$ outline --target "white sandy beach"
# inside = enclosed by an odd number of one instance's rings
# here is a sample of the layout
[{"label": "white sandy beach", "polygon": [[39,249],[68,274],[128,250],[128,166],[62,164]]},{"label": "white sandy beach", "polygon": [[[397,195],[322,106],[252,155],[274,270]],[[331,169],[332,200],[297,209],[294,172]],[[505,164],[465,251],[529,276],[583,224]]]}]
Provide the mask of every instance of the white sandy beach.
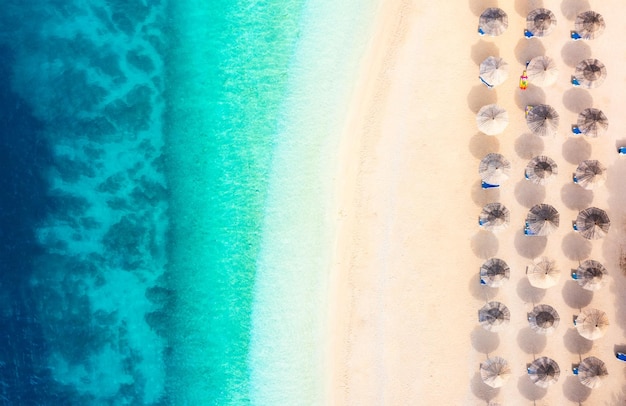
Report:
[{"label": "white sandy beach", "polygon": [[[626,158],[617,155],[616,144],[626,145],[626,71],[626,27],[619,17],[626,15],[626,4],[618,0],[594,1],[501,1],[499,5],[509,16],[509,28],[499,37],[479,37],[476,32],[479,14],[487,7],[499,6],[496,1],[430,2],[423,0],[385,0],[382,5],[375,35],[366,55],[343,135],[343,142],[337,186],[337,219],[339,231],[331,287],[328,404],[339,405],[484,405],[491,401],[509,405],[622,404],[626,403],[625,364],[615,360],[614,350],[626,345],[626,278],[619,270],[620,247],[625,246]],[[531,84],[524,93],[517,88],[524,61],[539,55],[551,56],[561,72],[556,84],[542,89]],[[588,242],[570,228],[579,210],[590,206],[605,209],[611,218],[611,230],[605,239]],[[560,211],[560,228],[548,237],[524,237],[523,223],[530,206],[544,201]],[[530,133],[524,120],[524,106],[543,102],[552,105],[560,114],[559,135],[543,139]],[[512,177],[498,189],[481,190],[478,169],[479,160],[489,152],[500,152],[512,162]],[[580,337],[572,325],[572,316],[588,306],[606,310],[612,324],[604,337],[592,342]],[[544,290],[530,288],[525,273],[526,265],[543,254],[555,260],[563,273],[557,286]],[[584,291],[568,275],[584,259],[597,259],[609,269],[609,283],[598,292]],[[610,120],[608,134],[596,140],[572,135],[570,129],[580,111],[591,106],[601,109]],[[568,82],[577,62],[591,56],[605,63],[609,75],[598,89],[573,88]],[[488,136],[478,132],[474,117],[480,106],[496,102],[509,111],[510,123],[502,135]],[[571,174],[583,159],[599,159],[609,170],[606,184],[591,193],[572,183]],[[574,42],[568,38],[577,13],[591,9],[604,15],[607,30],[596,40]],[[591,390],[581,385],[570,366],[591,354],[606,362],[609,374],[602,387]],[[511,310],[511,324],[501,333],[486,332],[478,325],[477,310],[488,300],[499,300]],[[558,383],[545,390],[530,383],[525,365],[541,355],[557,360],[562,371]],[[545,188],[523,179],[524,169],[531,156],[546,154],[559,164],[559,176]],[[489,355],[506,357],[513,371],[510,380],[501,389],[491,389],[480,380],[479,365]],[[479,229],[476,217],[485,203],[499,201],[512,211],[509,229],[495,234]],[[561,323],[552,335],[542,337],[529,329],[525,315],[538,303],[550,304],[560,313]],[[553,11],[558,21],[555,31],[545,38],[523,38],[526,13],[540,5]],[[478,81],[478,64],[489,55],[500,56],[509,63],[510,77],[505,83],[490,91]],[[478,270],[485,259],[495,256],[504,259],[511,268],[511,279],[498,290],[479,286]]]}]

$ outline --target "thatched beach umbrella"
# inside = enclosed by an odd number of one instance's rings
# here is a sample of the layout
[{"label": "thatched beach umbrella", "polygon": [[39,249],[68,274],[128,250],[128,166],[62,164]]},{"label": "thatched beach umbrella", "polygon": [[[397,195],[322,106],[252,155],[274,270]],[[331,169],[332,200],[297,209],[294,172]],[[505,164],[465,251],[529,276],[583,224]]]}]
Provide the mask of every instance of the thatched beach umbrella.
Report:
[{"label": "thatched beach umbrella", "polygon": [[504,260],[497,258],[490,258],[481,265],[480,272],[480,279],[481,283],[490,287],[500,287],[510,278],[510,269],[508,265]]},{"label": "thatched beach umbrella", "polygon": [[496,356],[488,359],[480,365],[480,374],[484,383],[494,388],[502,387],[510,377],[511,373],[510,367],[504,358]]},{"label": "thatched beach umbrella", "polygon": [[609,230],[610,226],[610,220],[607,214],[604,210],[594,207],[590,207],[581,211],[580,211],[574,223],[574,229],[580,233],[580,235],[587,239],[593,240],[605,237]]},{"label": "thatched beach umbrella", "polygon": [[536,236],[546,236],[552,233],[558,228],[560,220],[560,216],[557,210],[553,206],[546,204],[537,204],[530,209],[526,217],[525,230],[525,235]]},{"label": "thatched beach umbrella", "polygon": [[601,386],[602,380],[608,376],[608,370],[604,362],[594,356],[590,356],[582,360],[578,366],[578,378],[583,385],[593,389]]},{"label": "thatched beach umbrella", "polygon": [[534,106],[527,106],[526,111],[526,122],[529,129],[535,134],[541,136],[546,136],[555,135],[557,131],[559,123],[559,115],[553,107],[545,104],[541,104]]},{"label": "thatched beach umbrella", "polygon": [[510,311],[505,305],[499,302],[493,301],[488,303],[479,310],[478,314],[479,322],[484,329],[494,332],[501,331],[510,321]]},{"label": "thatched beach umbrella", "polygon": [[590,190],[605,183],[606,179],[606,167],[596,160],[585,160],[578,165],[573,177],[574,182],[584,188]]},{"label": "thatched beach umbrella", "polygon": [[590,58],[582,61],[577,65],[576,65],[574,74],[572,78],[572,83],[575,85],[590,89],[600,86],[603,82],[607,75],[607,71],[605,65],[597,59]]},{"label": "thatched beach umbrella", "polygon": [[575,325],[577,330],[581,336],[590,340],[594,340],[602,337],[608,328],[609,324],[608,318],[605,312],[594,308],[589,308],[582,311],[575,319]]},{"label": "thatched beach umbrella", "polygon": [[577,15],[575,22],[575,31],[572,33],[572,37],[578,39],[585,39],[587,40],[597,38],[604,30],[606,25],[602,15],[593,11],[587,11]]},{"label": "thatched beach umbrella", "polygon": [[478,31],[479,35],[498,36],[505,32],[508,26],[508,16],[501,8],[486,8],[479,18],[479,24]]},{"label": "thatched beach umbrella", "polygon": [[540,304],[533,308],[532,312],[528,313],[528,321],[531,329],[540,334],[548,335],[554,331],[559,324],[560,318],[556,310],[551,306],[544,304]]},{"label": "thatched beach umbrella", "polygon": [[492,185],[499,185],[509,177],[511,169],[511,164],[503,155],[496,153],[489,153],[480,161],[479,168],[479,174],[483,182]]},{"label": "thatched beach umbrella", "polygon": [[496,86],[504,82],[508,77],[508,63],[502,58],[493,56],[489,56],[480,64],[479,71],[479,79],[489,87]]},{"label": "thatched beach umbrella", "polygon": [[591,138],[596,138],[605,133],[608,128],[608,119],[602,111],[596,108],[585,108],[578,116],[576,128],[579,132]]},{"label": "thatched beach umbrella", "polygon": [[558,173],[558,167],[555,161],[548,157],[541,155],[533,158],[526,167],[525,172],[525,177],[533,183],[541,185],[545,185],[549,180],[554,178]]},{"label": "thatched beach umbrella", "polygon": [[557,382],[560,375],[560,369],[557,363],[549,357],[540,357],[532,362],[529,366],[527,371],[532,382],[541,387],[546,388]]},{"label": "thatched beach umbrella", "polygon": [[527,267],[526,273],[531,285],[537,288],[545,289],[557,285],[561,272],[556,266],[555,261],[545,257],[536,260],[532,266]]},{"label": "thatched beach umbrella", "polygon": [[552,32],[556,25],[556,17],[552,11],[544,8],[538,8],[530,11],[526,19],[526,31],[525,35],[529,37],[533,36],[538,37],[542,37],[546,36]]},{"label": "thatched beach umbrella", "polygon": [[539,86],[548,86],[554,84],[558,75],[558,70],[553,59],[546,56],[539,56],[530,60],[526,69],[529,82]]},{"label": "thatched beach umbrella", "polygon": [[572,277],[578,282],[580,286],[587,290],[595,291],[603,287],[607,281],[608,271],[600,262],[593,260],[586,260],[580,264],[578,268],[572,273]]},{"label": "thatched beach umbrella", "polygon": [[505,229],[508,225],[510,221],[510,212],[502,203],[489,203],[483,207],[481,212],[479,215],[479,225],[490,231],[499,231]]},{"label": "thatched beach umbrella", "polygon": [[508,112],[503,108],[495,104],[490,104],[482,107],[477,114],[476,119],[478,129],[482,132],[488,135],[495,135],[501,133],[507,126],[509,122]]}]

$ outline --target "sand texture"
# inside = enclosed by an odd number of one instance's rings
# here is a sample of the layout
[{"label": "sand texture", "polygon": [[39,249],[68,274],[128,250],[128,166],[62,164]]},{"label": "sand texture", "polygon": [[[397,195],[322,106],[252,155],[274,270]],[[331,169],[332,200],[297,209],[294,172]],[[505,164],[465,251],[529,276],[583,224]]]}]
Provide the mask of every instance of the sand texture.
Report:
[{"label": "sand texture", "polygon": [[[442,2],[390,0],[383,2],[376,30],[368,50],[344,132],[337,188],[337,219],[339,227],[333,272],[329,358],[329,405],[397,405],[420,404],[485,405],[490,401],[511,405],[563,405],[568,404],[617,405],[626,402],[626,365],[615,359],[614,352],[626,347],[626,278],[619,268],[621,250],[625,247],[626,157],[617,155],[616,146],[626,144],[626,116],[624,112],[626,89],[626,26],[620,19],[626,15],[626,4],[621,1],[500,1],[500,7],[508,14],[509,26],[503,35],[494,37],[477,36],[478,17],[485,8],[498,5],[496,1]],[[553,86],[518,89],[518,80],[527,59],[544,54],[554,59],[560,74]],[[592,205],[608,211],[612,226],[605,239],[588,241],[570,227],[579,211]],[[524,222],[529,208],[538,203],[552,204],[560,213],[560,227],[548,237],[525,237]],[[549,103],[561,115],[557,136],[540,137],[529,132],[524,115],[526,104]],[[489,152],[499,152],[511,162],[511,177],[498,189],[482,190],[478,171],[479,161]],[[611,324],[604,337],[591,342],[578,335],[571,318],[589,306],[607,311]],[[584,259],[598,259],[608,270],[608,284],[597,292],[583,290],[568,274]],[[608,74],[603,84],[594,89],[573,88],[569,81],[579,60],[592,57],[605,63]],[[609,119],[608,133],[596,139],[572,135],[571,129],[581,109],[599,107]],[[527,265],[542,255],[553,259],[562,273],[556,286],[544,290],[531,287],[525,274]],[[503,133],[492,137],[478,131],[474,116],[483,105],[496,103],[508,110],[510,123]],[[569,37],[577,13],[591,9],[600,13],[606,21],[606,31],[593,41],[572,41]],[[606,184],[590,192],[572,183],[572,172],[584,159],[598,159],[608,168]],[[588,389],[572,374],[571,365],[592,354],[605,362],[609,373],[600,388]],[[487,332],[478,323],[477,310],[491,299],[507,304],[511,314],[510,324],[500,333]],[[526,372],[526,365],[541,356],[552,357],[562,369],[558,382],[547,389],[532,384]],[[526,13],[540,5],[553,11],[558,23],[548,37],[524,39]],[[480,229],[476,221],[482,205],[501,201],[510,211],[510,226],[497,234]],[[560,324],[550,336],[539,335],[530,329],[526,316],[536,304],[550,304],[560,313]],[[494,390],[482,382],[478,366],[490,356],[500,356],[508,360],[512,375],[503,387]],[[509,78],[491,91],[478,80],[479,63],[489,55],[500,56],[509,63]],[[544,187],[524,179],[524,169],[531,158],[544,153],[559,165],[559,175]],[[480,265],[490,257],[503,258],[511,268],[510,280],[498,289],[479,285]]]}]

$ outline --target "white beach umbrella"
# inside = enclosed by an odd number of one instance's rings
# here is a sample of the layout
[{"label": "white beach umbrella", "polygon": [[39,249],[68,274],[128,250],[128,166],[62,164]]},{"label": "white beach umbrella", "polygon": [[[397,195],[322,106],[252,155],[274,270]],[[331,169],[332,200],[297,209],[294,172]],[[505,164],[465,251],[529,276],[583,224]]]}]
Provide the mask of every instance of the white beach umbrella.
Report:
[{"label": "white beach umbrella", "polygon": [[607,315],[604,311],[592,308],[589,308],[582,311],[575,319],[575,325],[578,332],[584,338],[591,340],[595,340],[603,336],[608,328],[609,322]]},{"label": "white beach umbrella", "polygon": [[479,71],[479,77],[487,86],[492,87],[503,83],[508,77],[508,69],[509,65],[505,62],[503,58],[493,56],[489,56],[480,64]]},{"label": "white beach umbrella", "polygon": [[484,383],[494,388],[498,388],[503,386],[507,382],[511,375],[511,369],[507,362],[504,358],[496,356],[488,359],[480,365],[480,371],[481,377]]},{"label": "white beach umbrella", "polygon": [[479,174],[483,182],[493,185],[499,185],[504,181],[508,179],[511,171],[511,163],[503,155],[496,153],[488,153],[481,161],[479,165]]},{"label": "white beach umbrella", "polygon": [[578,366],[578,377],[582,385],[593,389],[601,386],[602,382],[608,375],[608,370],[604,362],[594,356],[590,356],[582,360]]},{"label": "white beach umbrella", "polygon": [[560,317],[557,312],[553,307],[546,304],[541,304],[534,307],[532,311],[527,315],[529,324],[532,330],[540,334],[547,335],[553,333],[557,326],[559,325]]},{"label": "white beach umbrella", "polygon": [[503,204],[495,202],[497,203],[490,203],[484,206],[479,216],[479,225],[488,230],[493,231],[500,231],[507,228],[510,222],[510,212]]},{"label": "white beach umbrella", "polygon": [[525,172],[525,178],[536,184],[544,185],[558,174],[558,167],[555,161],[548,157],[543,155],[532,158],[526,167]]},{"label": "white beach umbrella", "polygon": [[573,82],[582,87],[589,89],[598,87],[603,83],[607,75],[607,71],[605,65],[597,59],[590,58],[582,61],[575,67],[575,71],[573,77]]},{"label": "white beach umbrella", "polygon": [[537,288],[545,289],[557,285],[561,271],[556,266],[555,261],[543,256],[542,258],[536,260],[532,266],[527,267],[526,273],[530,284]]},{"label": "white beach umbrella", "polygon": [[500,287],[510,278],[510,269],[508,265],[504,260],[497,258],[490,258],[481,265],[480,272],[480,277],[481,283],[490,287]]},{"label": "white beach umbrella", "polygon": [[527,106],[526,111],[526,122],[529,129],[535,134],[541,136],[549,136],[554,135],[557,133],[559,122],[559,115],[553,107],[545,104],[541,104],[533,106]]},{"label": "white beach umbrella", "polygon": [[606,167],[596,160],[585,160],[579,164],[575,171],[573,179],[575,183],[586,189],[591,190],[605,183],[606,179]]},{"label": "white beach umbrella", "polygon": [[592,240],[600,239],[606,236],[610,227],[610,220],[607,213],[603,210],[595,207],[590,207],[581,211],[580,211],[574,223],[575,230],[580,233],[580,235],[587,239]]},{"label": "white beach umbrella", "polygon": [[553,59],[546,56],[539,56],[530,60],[530,61],[526,69],[529,82],[539,86],[548,86],[553,84],[556,82],[559,72]]},{"label": "white beach umbrella", "polygon": [[594,260],[587,260],[582,262],[572,275],[579,284],[584,289],[593,291],[598,290],[606,284],[608,275],[607,269],[599,262]]},{"label": "white beach umbrella", "polygon": [[543,388],[547,388],[558,381],[560,374],[560,369],[557,363],[553,359],[546,357],[540,357],[532,362],[528,368],[528,373],[532,382]]},{"label": "white beach umbrella", "polygon": [[577,15],[575,22],[575,29],[574,33],[581,39],[589,40],[597,37],[604,32],[606,26],[603,17],[598,13],[590,10]]},{"label": "white beach umbrella", "polygon": [[492,301],[483,306],[478,313],[479,322],[484,329],[494,332],[500,331],[506,327],[510,321],[510,311],[505,305],[500,302]]},{"label": "white beach umbrella", "polygon": [[480,35],[498,36],[505,32],[508,26],[508,16],[502,9],[493,7],[485,9],[479,18],[479,26],[478,31]]},{"label": "white beach umbrella", "polygon": [[488,135],[495,135],[503,132],[509,122],[508,112],[503,108],[495,104],[490,104],[482,107],[477,114],[476,119],[478,129],[482,132]]}]

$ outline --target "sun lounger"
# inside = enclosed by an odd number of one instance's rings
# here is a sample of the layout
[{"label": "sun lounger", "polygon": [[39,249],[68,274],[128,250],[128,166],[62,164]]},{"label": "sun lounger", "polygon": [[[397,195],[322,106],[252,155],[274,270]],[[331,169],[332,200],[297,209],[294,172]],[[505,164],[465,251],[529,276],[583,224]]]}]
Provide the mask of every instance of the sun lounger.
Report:
[{"label": "sun lounger", "polygon": [[575,314],[573,317],[573,323],[575,327],[577,323],[577,317]]},{"label": "sun lounger", "polygon": [[571,276],[573,280],[577,280],[578,278],[578,276],[576,272],[574,271],[572,271],[571,274]]},{"label": "sun lounger", "polygon": [[524,36],[528,39],[534,37],[534,34],[530,31],[526,29],[524,31]]},{"label": "sun lounger", "polygon": [[478,29],[478,33],[480,36],[484,36],[485,34],[485,33],[480,26]]},{"label": "sun lounger", "polygon": [[580,84],[577,78],[573,76],[571,78],[571,84],[575,87],[581,86],[580,85]]},{"label": "sun lounger", "polygon": [[582,134],[582,132],[577,125],[572,125],[572,133],[578,135]]},{"label": "sun lounger", "polygon": [[580,365],[576,364],[573,364],[572,367],[572,371],[574,375],[578,375],[579,371],[578,370],[578,366]]},{"label": "sun lounger", "polygon": [[498,188],[501,186],[499,185],[489,184],[483,181],[481,184],[481,187],[484,189],[494,188]]},{"label": "sun lounger", "polygon": [[582,36],[578,33],[575,31],[571,31],[570,34],[571,39],[576,40],[574,41],[582,39]]},{"label": "sun lounger", "polygon": [[526,228],[524,228],[524,234],[528,236],[533,236],[535,235],[530,229]]},{"label": "sun lounger", "polygon": [[574,231],[578,231],[577,226],[575,221],[572,221],[572,226]]},{"label": "sun lounger", "polygon": [[478,222],[479,226],[482,226],[483,224],[480,218],[479,217]]},{"label": "sun lounger", "polygon": [[485,81],[482,77],[479,76],[479,80],[489,88],[492,89],[494,86]]},{"label": "sun lounger", "polygon": [[481,285],[486,285],[486,283],[481,277],[480,282]]},{"label": "sun lounger", "polygon": [[578,183],[578,181],[575,173],[572,174],[572,179],[574,183]]},{"label": "sun lounger", "polygon": [[622,155],[626,155],[626,146],[621,146],[623,147],[618,147],[618,154]]},{"label": "sun lounger", "polygon": [[618,352],[616,352],[616,358],[622,361],[626,361],[626,353]]}]

